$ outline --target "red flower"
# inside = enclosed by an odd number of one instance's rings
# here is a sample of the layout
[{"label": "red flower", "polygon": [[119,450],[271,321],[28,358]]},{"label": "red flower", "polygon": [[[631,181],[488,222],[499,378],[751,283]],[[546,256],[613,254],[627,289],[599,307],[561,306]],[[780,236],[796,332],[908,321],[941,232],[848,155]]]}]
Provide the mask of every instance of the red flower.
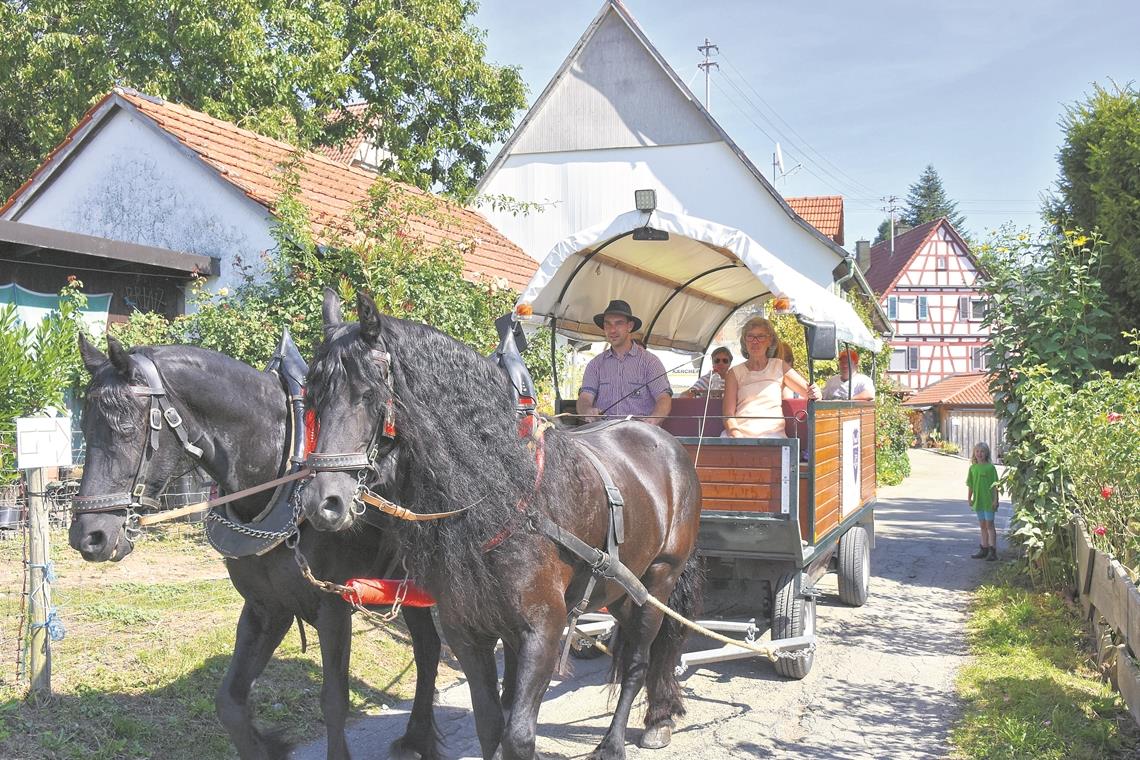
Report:
[{"label": "red flower", "polygon": [[1099,525],[1093,528],[1093,533],[1098,536],[1105,536],[1107,531],[1104,525]]},{"label": "red flower", "polygon": [[1108,422],[1111,423],[1117,422],[1123,419],[1123,414],[1113,411],[1109,411],[1106,416]]},{"label": "red flower", "polygon": [[77,277],[72,274],[67,276],[67,281],[68,283],[72,283],[76,281]]},{"label": "red flower", "polygon": [[1106,485],[1102,487],[1101,492],[1100,492],[1103,499],[1107,500],[1111,497],[1115,490],[1115,487],[1111,485]]}]

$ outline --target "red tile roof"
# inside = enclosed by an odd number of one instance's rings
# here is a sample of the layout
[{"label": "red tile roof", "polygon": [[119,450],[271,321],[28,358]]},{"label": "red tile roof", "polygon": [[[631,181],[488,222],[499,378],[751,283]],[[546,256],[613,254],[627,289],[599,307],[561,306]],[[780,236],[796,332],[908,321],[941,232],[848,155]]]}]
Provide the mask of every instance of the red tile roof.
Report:
[{"label": "red tile roof", "polygon": [[840,246],[844,245],[844,213],[843,196],[829,196],[791,197],[785,199],[792,210],[826,236],[832,239]]},{"label": "red tile roof", "polygon": [[[316,152],[335,162],[350,165],[361,143],[365,141],[365,132],[359,132],[339,145],[331,146],[319,146],[315,148]],[[356,103],[347,105],[346,110],[354,117],[359,117],[367,108],[367,103]]]},{"label": "red tile roof", "polygon": [[[111,98],[117,95],[194,153],[208,166],[254,201],[272,211],[281,191],[279,180],[283,163],[294,162],[299,176],[299,199],[308,208],[311,228],[316,239],[324,243],[354,235],[353,212],[368,200],[368,191],[377,180],[376,174],[333,161],[314,152],[299,151],[295,146],[242,129],[233,124],[181,106],[125,89],[116,88],[88,111],[78,125],[28,181],[10,197],[0,212],[7,210],[91,118]],[[464,277],[483,275],[504,278],[513,289],[522,290],[537,268],[537,263],[501,234],[482,215],[406,184],[392,182],[400,209],[412,204],[417,208],[408,215],[403,231],[432,245],[450,242],[464,255]]]},{"label": "red tile roof", "polygon": [[905,406],[949,405],[954,406],[977,406],[992,407],[994,403],[993,396],[988,387],[988,373],[970,373],[951,376],[918,391],[904,402]]},{"label": "red tile roof", "polygon": [[893,255],[891,252],[889,239],[870,248],[870,265],[864,276],[873,291],[880,296],[895,282],[901,272],[945,219],[942,218],[926,223],[895,236]]}]

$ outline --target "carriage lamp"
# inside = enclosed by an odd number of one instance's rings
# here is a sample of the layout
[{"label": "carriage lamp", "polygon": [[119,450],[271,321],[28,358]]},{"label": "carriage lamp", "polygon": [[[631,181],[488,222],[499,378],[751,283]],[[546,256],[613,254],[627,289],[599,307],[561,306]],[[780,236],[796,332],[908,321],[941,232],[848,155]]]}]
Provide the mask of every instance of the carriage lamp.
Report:
[{"label": "carriage lamp", "polygon": [[654,189],[643,189],[639,190],[635,190],[635,207],[638,211],[645,212],[651,212],[655,210],[657,205],[656,192]]}]

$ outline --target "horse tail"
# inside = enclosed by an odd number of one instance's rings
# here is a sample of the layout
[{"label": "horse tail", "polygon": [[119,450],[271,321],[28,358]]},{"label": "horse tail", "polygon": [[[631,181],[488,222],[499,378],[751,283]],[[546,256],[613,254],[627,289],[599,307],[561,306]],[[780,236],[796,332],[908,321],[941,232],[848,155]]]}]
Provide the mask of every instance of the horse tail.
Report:
[{"label": "horse tail", "polygon": [[[671,617],[665,615],[660,629],[651,646],[646,681],[648,707],[645,719],[645,727],[651,728],[685,714],[681,691],[675,669],[679,663],[684,643],[689,629]],[[685,618],[693,620],[700,614],[704,579],[703,569],[698,551],[695,547],[668,599],[668,606]]]}]

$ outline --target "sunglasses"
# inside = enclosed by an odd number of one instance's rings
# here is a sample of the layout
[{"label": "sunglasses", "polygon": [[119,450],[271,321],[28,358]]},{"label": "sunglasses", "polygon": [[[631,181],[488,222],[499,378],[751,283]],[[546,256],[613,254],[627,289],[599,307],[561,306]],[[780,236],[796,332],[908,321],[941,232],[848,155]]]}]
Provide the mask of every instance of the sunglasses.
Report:
[{"label": "sunglasses", "polygon": [[714,364],[729,364],[732,360],[728,358],[714,358],[713,361]]}]

